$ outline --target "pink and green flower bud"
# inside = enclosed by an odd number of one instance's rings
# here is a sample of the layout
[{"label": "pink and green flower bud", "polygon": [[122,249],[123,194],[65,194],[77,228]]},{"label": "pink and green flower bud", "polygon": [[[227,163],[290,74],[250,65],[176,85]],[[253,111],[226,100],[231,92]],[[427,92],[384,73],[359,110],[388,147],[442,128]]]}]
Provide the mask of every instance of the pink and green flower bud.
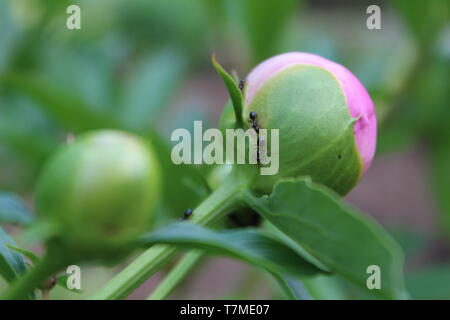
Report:
[{"label": "pink and green flower bud", "polygon": [[352,189],[371,164],[375,152],[377,125],[373,102],[361,82],[347,69],[343,66],[317,55],[298,52],[292,52],[273,57],[263,62],[250,72],[246,80],[244,92],[245,101],[243,115],[244,121],[248,123],[250,112],[255,112],[258,127],[268,129],[279,129],[279,160],[280,166],[278,174],[274,176],[261,176],[258,182],[257,189],[264,192],[269,192],[275,182],[281,178],[304,176],[310,176],[314,181],[324,184],[343,195]]},{"label": "pink and green flower bud", "polygon": [[160,192],[160,180],[157,160],[150,146],[144,141],[133,135],[119,131],[102,130],[77,137],[75,141],[62,147],[50,160],[38,182],[36,197],[36,209],[40,216],[55,227],[55,235],[49,240],[61,247],[76,260],[92,260],[113,261],[130,252],[130,245],[140,233],[149,229],[153,219],[153,212]]}]

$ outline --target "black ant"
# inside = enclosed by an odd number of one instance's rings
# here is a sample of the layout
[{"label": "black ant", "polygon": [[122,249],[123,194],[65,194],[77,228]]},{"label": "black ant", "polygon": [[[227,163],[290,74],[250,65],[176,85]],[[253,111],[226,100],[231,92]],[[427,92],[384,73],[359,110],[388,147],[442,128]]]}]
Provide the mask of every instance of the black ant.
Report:
[{"label": "black ant", "polygon": [[255,131],[257,134],[257,163],[260,164],[259,145],[260,141],[259,134],[260,127],[258,126],[256,118],[257,118],[257,114],[253,111],[249,113],[249,115],[250,121],[252,125],[252,127]]},{"label": "black ant", "polygon": [[187,209],[184,213],[182,218],[180,219],[182,220],[186,220],[192,215],[193,211],[193,210],[189,208],[190,209]]},{"label": "black ant", "polygon": [[242,92],[245,85],[245,81],[244,80],[240,80],[239,83],[238,87]]}]

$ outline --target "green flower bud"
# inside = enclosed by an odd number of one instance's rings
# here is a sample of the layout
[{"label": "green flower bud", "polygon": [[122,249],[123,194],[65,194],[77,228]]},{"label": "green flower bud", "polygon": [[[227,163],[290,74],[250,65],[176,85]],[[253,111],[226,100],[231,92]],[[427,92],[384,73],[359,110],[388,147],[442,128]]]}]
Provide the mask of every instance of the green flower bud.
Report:
[{"label": "green flower bud", "polygon": [[[266,156],[266,151],[270,154],[269,158],[278,157],[278,171],[273,175],[260,175],[252,186],[253,190],[263,193],[270,193],[274,184],[280,179],[310,176],[315,182],[323,184],[343,195],[349,192],[356,184],[371,164],[375,151],[376,141],[377,123],[372,100],[359,80],[345,67],[317,55],[298,52],[292,52],[279,55],[264,61],[250,72],[244,83],[243,96],[239,99],[237,89],[229,89],[233,103],[229,102],[222,113],[220,124],[222,130],[232,128],[243,123],[244,129],[253,128],[258,135],[258,160]],[[231,78],[213,58],[213,63],[229,88],[234,88],[229,83]],[[271,147],[277,141],[270,141],[272,129],[278,130],[278,154],[271,153]],[[268,162],[261,161],[257,166],[262,166]],[[238,118],[233,115],[233,108]]]},{"label": "green flower bud", "polygon": [[73,258],[79,260],[94,260],[113,261],[130,252],[130,243],[151,226],[153,216],[152,213],[158,199],[160,187],[159,166],[150,146],[138,137],[124,132],[109,130],[105,130],[86,134],[79,137],[72,143],[64,146],[53,156],[44,170],[38,182],[36,197],[36,210],[42,217],[55,227],[55,234],[49,241],[61,247]]},{"label": "green flower bud", "polygon": [[[270,192],[274,183],[281,178],[304,176],[310,176],[316,182],[324,184],[343,195],[350,191],[370,165],[375,151],[376,139],[376,119],[372,102],[366,90],[356,77],[346,68],[322,57],[308,53],[292,52],[273,57],[260,64],[247,76],[244,97],[243,120],[247,124],[251,113],[260,128],[271,129],[279,129],[279,172],[272,176],[260,176],[255,188],[264,192]],[[263,141],[271,138],[269,134]]]}]

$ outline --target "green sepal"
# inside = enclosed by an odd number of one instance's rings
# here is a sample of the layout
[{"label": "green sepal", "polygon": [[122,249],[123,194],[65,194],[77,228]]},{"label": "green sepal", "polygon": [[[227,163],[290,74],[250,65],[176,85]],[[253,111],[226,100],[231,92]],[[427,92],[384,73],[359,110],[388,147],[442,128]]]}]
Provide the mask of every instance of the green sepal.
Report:
[{"label": "green sepal", "polygon": [[31,263],[35,265],[36,264],[41,260],[41,258],[31,251],[27,249],[18,247],[8,244],[6,244],[7,247],[19,253],[28,258],[31,262]]},{"label": "green sepal", "polygon": [[211,58],[212,60],[212,64],[223,80],[226,86],[231,99],[234,110],[236,121],[236,127],[240,127],[242,128],[244,124],[242,119],[243,109],[243,101],[244,99],[241,91],[238,86],[238,85],[231,75],[225,71],[221,65],[218,62],[214,53]]}]

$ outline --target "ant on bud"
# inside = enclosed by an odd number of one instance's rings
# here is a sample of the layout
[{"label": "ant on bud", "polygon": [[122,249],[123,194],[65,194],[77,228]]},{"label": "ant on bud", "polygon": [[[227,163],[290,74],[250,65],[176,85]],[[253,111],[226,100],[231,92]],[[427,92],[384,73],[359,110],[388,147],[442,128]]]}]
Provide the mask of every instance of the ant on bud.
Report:
[{"label": "ant on bud", "polygon": [[249,122],[251,122],[253,128],[257,134],[257,163],[260,164],[260,160],[259,149],[260,141],[259,132],[260,128],[257,123],[257,119],[256,121],[257,116],[256,112],[253,112],[253,111],[249,113]]},{"label": "ant on bud", "polygon": [[242,92],[245,85],[245,81],[244,80],[240,80],[239,83],[238,87]]},{"label": "ant on bud", "polygon": [[255,129],[256,132],[259,133],[259,127],[256,120],[257,116],[257,114],[253,111],[249,113],[249,119],[250,117],[249,121],[252,125],[252,128]]},{"label": "ant on bud", "polygon": [[189,208],[190,209],[187,209],[184,213],[182,218],[181,219],[181,220],[185,220],[189,218],[192,215],[193,211],[193,210]]}]

